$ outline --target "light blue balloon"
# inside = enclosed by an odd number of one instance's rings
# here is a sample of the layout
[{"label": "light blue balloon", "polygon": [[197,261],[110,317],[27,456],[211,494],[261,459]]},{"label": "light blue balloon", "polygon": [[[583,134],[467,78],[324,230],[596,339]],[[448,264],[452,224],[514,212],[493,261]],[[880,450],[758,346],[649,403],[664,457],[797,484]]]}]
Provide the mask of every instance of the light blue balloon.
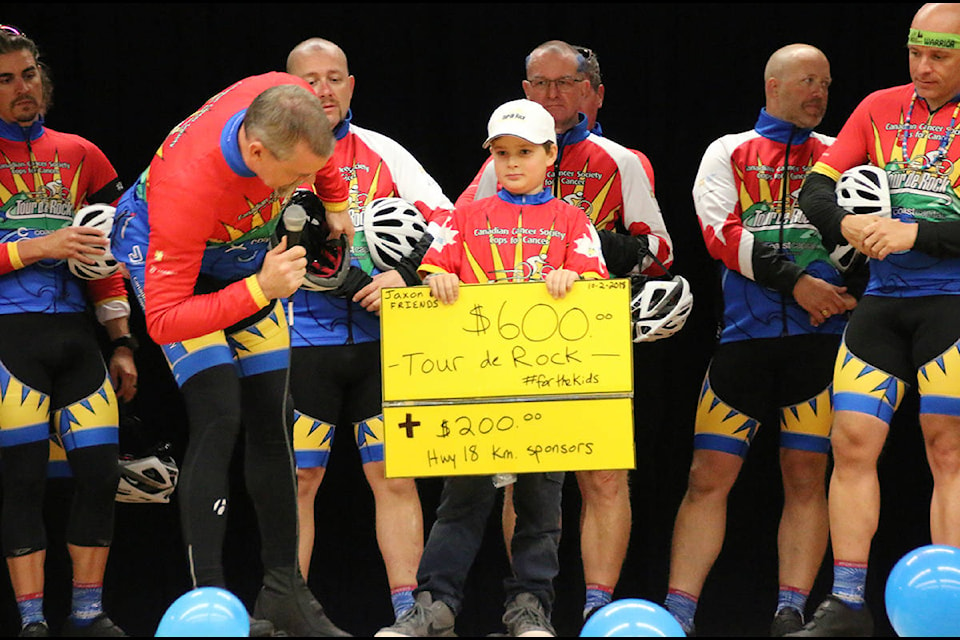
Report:
[{"label": "light blue balloon", "polygon": [[893,628],[899,636],[920,637],[960,637],[960,548],[944,545],[927,545],[911,551],[898,561],[888,577],[885,590],[885,601],[887,614]]},{"label": "light blue balloon", "polygon": [[155,637],[249,637],[249,616],[243,603],[232,593],[224,589],[216,587],[202,587],[190,591],[179,597],[167,610],[161,620],[156,632]]},{"label": "light blue balloon", "polygon": [[594,613],[584,625],[580,633],[580,637],[687,637],[682,628],[673,616],[663,607],[642,599],[621,599],[610,603]]}]

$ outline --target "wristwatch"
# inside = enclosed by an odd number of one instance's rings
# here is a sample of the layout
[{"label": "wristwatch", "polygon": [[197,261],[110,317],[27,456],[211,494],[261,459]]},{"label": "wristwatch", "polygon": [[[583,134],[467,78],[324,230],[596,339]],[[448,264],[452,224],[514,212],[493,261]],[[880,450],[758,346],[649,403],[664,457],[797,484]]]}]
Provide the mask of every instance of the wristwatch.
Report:
[{"label": "wristwatch", "polygon": [[120,347],[128,347],[132,352],[136,352],[139,347],[139,342],[131,333],[114,339],[111,343],[111,347],[113,351]]}]

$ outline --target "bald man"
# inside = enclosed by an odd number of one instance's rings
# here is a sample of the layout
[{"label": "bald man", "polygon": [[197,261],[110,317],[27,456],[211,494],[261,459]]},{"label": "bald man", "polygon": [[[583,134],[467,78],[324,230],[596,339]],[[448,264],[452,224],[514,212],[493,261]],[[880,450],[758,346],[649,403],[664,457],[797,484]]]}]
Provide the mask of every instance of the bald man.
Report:
[{"label": "bald man", "polygon": [[430,240],[428,233],[416,250],[390,269],[372,263],[366,239],[373,230],[364,227],[363,211],[366,204],[378,198],[397,197],[419,205],[423,211],[454,208],[439,186],[412,155],[391,138],[352,124],[351,101],[355,84],[344,51],[332,41],[313,37],[298,44],[288,55],[287,71],[306,80],[320,99],[337,143],[329,163],[348,187],[350,213],[355,231],[350,270],[344,287],[332,292],[298,290],[292,298],[296,321],[291,325],[291,390],[297,412],[294,428],[294,447],[297,461],[299,522],[299,557],[302,574],[308,576],[315,543],[315,500],[325,472],[336,424],[351,431],[362,461],[364,474],[374,496],[377,540],[386,570],[395,617],[402,615],[414,602],[412,594],[424,539],[421,503],[414,478],[386,478],[383,448],[379,309],[381,288],[421,284],[416,270]]},{"label": "bald man", "polygon": [[[852,316],[837,359],[834,387],[836,413],[831,436],[834,458],[829,494],[829,521],[834,563],[833,589],[799,636],[871,636],[875,623],[864,599],[871,543],[879,524],[880,490],[876,466],[894,415],[909,385],[917,385],[920,398],[919,420],[933,481],[929,524],[932,543],[960,547],[960,372],[956,358],[960,340],[960,210],[956,178],[951,177],[960,158],[960,146],[955,139],[960,103],[960,4],[927,4],[917,10],[906,39],[911,83],[878,91],[865,98],[846,122],[834,146],[820,158],[802,188],[800,202],[812,222],[830,243],[848,242],[872,259],[866,292]],[[845,170],[866,163],[885,169],[890,186],[891,218],[849,214],[836,205],[835,182]]]},{"label": "bald man", "polygon": [[[829,61],[820,50],[805,44],[791,44],[772,53],[764,71],[765,103],[753,130],[721,137],[706,148],[692,192],[706,247],[722,269],[723,321],[718,345],[705,375],[696,416],[693,457],[687,489],[675,522],[666,606],[689,634],[694,630],[694,618],[701,589],[723,546],[728,497],[759,427],[779,429],[780,464],[784,495],[778,538],[779,596],[770,634],[776,638],[802,627],[806,601],[826,551],[828,529],[825,481],[831,419],[830,389],[834,361],[848,311],[857,303],[822,243],[797,205],[796,195],[805,175],[834,139],[813,131],[825,114],[831,77]],[[753,482],[769,482],[768,478],[749,478]]]}]

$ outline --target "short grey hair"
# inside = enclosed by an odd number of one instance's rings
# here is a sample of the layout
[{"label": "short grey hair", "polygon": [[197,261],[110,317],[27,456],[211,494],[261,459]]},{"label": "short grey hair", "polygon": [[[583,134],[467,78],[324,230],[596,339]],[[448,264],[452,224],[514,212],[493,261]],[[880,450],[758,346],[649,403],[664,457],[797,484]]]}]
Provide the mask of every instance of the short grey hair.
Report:
[{"label": "short grey hair", "polygon": [[255,98],[246,112],[243,125],[247,134],[261,141],[268,150],[280,160],[289,158],[300,141],[305,142],[314,154],[321,157],[328,157],[332,155],[335,143],[328,119],[319,100],[310,90],[298,85],[288,84],[269,88]]}]

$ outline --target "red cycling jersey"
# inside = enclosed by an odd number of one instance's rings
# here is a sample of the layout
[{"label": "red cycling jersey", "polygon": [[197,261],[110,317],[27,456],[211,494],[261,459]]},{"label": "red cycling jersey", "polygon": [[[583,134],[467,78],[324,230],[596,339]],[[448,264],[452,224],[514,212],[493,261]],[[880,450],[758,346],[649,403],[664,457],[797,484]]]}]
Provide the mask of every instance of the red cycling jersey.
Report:
[{"label": "red cycling jersey", "polygon": [[[146,175],[146,197],[149,219],[149,249],[146,258],[145,291],[147,328],[152,338],[160,344],[181,341],[227,327],[248,317],[269,303],[254,276],[269,245],[269,238],[282,207],[281,195],[263,183],[242,161],[235,137],[246,109],[257,96],[270,87],[291,84],[311,89],[305,81],[287,73],[274,72],[243,79],[209,99],[201,108],[174,128],[159,148]],[[194,295],[194,289],[206,248],[226,245],[259,254],[259,259],[251,262],[245,278],[207,295]],[[319,195],[328,211],[343,211],[347,205],[346,185],[337,175],[336,168],[329,163],[324,167],[329,179],[317,179]]]}]

